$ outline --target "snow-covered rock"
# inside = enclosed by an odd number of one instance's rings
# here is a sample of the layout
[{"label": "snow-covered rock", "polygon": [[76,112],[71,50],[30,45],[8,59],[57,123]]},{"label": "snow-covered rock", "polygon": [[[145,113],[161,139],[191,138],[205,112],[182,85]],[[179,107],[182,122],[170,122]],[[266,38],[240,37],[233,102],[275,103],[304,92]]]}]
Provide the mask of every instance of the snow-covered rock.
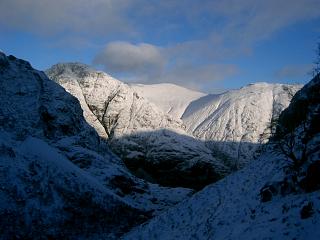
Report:
[{"label": "snow-covered rock", "polygon": [[277,119],[282,110],[286,108],[295,92],[302,87],[298,85],[272,84],[263,83],[251,84],[238,90],[234,90],[215,95],[208,95],[194,101],[188,106],[183,115],[182,119],[187,128],[187,131],[196,137],[205,141],[210,149],[214,152],[216,157],[224,159],[226,164],[233,168],[237,169],[242,167],[248,163],[257,153],[260,149],[260,143],[264,143],[268,140],[271,122]]},{"label": "snow-covered rock", "polygon": [[105,73],[100,71],[95,71],[86,65],[78,63],[68,63],[64,64],[57,64],[46,71],[47,75],[62,86],[73,95],[78,98],[84,111],[84,115],[87,121],[96,128],[102,131],[101,126],[104,130],[102,136],[109,138],[118,138],[124,135],[139,131],[144,131],[162,128],[179,129],[183,129],[182,121],[174,118],[169,115],[163,113],[158,107],[141,97],[129,86],[125,84]]},{"label": "snow-covered rock", "polygon": [[207,94],[200,92],[188,89],[174,84],[166,83],[161,83],[159,84],[152,84],[148,85],[144,84],[134,84],[130,85],[139,95],[145,98],[154,103],[166,113],[170,114],[176,118],[180,119],[183,114],[185,110],[191,102],[200,98]]},{"label": "snow-covered rock", "polygon": [[50,78],[57,82],[73,95],[79,99],[86,119],[100,134],[100,136],[107,138],[112,150],[123,159],[128,167],[137,175],[144,178],[164,185],[200,188],[211,182],[215,181],[228,173],[229,169],[212,156],[211,152],[201,140],[195,139],[185,132],[185,127],[180,119],[175,118],[165,113],[153,103],[139,95],[132,87],[117,80],[103,72],[94,70],[85,65],[77,63],[56,64],[46,72]]},{"label": "snow-covered rock", "polygon": [[[156,217],[146,224],[138,227],[122,238],[125,239],[222,239],[320,239],[320,201],[319,197],[320,189],[320,147],[320,137],[319,118],[320,100],[319,96],[320,84],[320,79],[319,75],[294,96],[288,110],[281,113],[279,125],[284,126],[290,130],[283,137],[295,135],[294,154],[302,156],[304,149],[298,146],[306,144],[307,157],[299,169],[292,165],[292,159],[290,159],[277,148],[278,142],[271,141],[265,151],[258,159],[251,162],[241,170],[216,183],[212,184],[183,202]],[[306,182],[312,183],[313,188],[307,187]],[[308,133],[308,141],[302,136]],[[303,169],[308,165],[308,171]],[[298,118],[291,118],[298,115]]]},{"label": "snow-covered rock", "polygon": [[88,236],[97,236],[112,239],[125,232],[131,227],[144,221],[148,218],[177,203],[193,192],[188,189],[181,188],[171,189],[148,183],[132,175],[118,157],[111,152],[105,142],[85,120],[78,100],[53,81],[49,80],[44,73],[34,70],[28,62],[0,53],[0,194],[0,226],[1,238],[8,239],[78,238]]}]

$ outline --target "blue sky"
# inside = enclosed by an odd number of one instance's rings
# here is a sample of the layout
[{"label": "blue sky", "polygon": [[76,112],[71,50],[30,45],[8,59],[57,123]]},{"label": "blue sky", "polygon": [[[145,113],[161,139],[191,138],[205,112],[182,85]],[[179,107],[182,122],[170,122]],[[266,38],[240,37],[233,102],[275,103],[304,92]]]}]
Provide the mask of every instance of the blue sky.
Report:
[{"label": "blue sky", "polygon": [[311,77],[307,74],[312,68],[312,63],[315,58],[316,43],[320,41],[320,0],[207,0],[197,1],[191,0],[83,0],[0,0],[0,49],[6,53],[28,60],[36,69],[45,70],[55,63],[71,61],[82,62],[104,71],[126,82],[155,83],[170,82],[207,92],[215,92],[227,89],[240,87],[253,82],[306,83]]}]

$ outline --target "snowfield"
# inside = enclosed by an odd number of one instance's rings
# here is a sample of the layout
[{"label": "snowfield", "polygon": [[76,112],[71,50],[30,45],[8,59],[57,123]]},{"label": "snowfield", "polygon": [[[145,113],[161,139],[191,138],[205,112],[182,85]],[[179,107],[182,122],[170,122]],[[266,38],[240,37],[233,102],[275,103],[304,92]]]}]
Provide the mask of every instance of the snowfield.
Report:
[{"label": "snowfield", "polygon": [[165,83],[159,84],[152,84],[148,85],[142,84],[132,84],[130,85],[138,94],[151,102],[153,102],[156,106],[160,108],[166,113],[178,119],[180,119],[188,106],[192,102],[207,94],[201,92],[195,91],[173,84]]}]

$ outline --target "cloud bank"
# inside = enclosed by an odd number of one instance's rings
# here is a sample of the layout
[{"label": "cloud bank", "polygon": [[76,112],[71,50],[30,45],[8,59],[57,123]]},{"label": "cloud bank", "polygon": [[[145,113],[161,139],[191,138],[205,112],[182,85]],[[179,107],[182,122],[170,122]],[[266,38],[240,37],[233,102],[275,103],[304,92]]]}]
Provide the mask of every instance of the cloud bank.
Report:
[{"label": "cloud bank", "polygon": [[[199,89],[199,85],[213,81],[220,81],[239,72],[236,66],[231,64],[204,64],[196,65],[192,63],[193,59],[183,58],[183,62],[179,58],[181,55],[180,49],[176,50],[172,47],[164,48],[145,43],[133,44],[126,42],[112,42],[107,44],[105,48],[95,57],[94,62],[95,64],[100,65],[108,72],[116,75],[121,74],[121,79],[128,82],[151,83],[155,83],[168,82],[186,86],[195,89]],[[180,48],[180,46],[176,46],[176,48]]]}]

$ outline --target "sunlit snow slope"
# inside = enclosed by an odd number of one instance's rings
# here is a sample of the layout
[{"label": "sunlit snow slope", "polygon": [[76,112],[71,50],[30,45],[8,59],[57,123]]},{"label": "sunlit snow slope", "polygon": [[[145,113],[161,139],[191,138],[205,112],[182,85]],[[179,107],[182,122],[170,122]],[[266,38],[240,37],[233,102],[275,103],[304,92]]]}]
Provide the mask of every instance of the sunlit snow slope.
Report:
[{"label": "sunlit snow slope", "polygon": [[200,92],[192,90],[174,84],[164,83],[160,84],[152,84],[148,85],[142,84],[132,84],[131,86],[137,93],[150,101],[154,103],[165,112],[179,119],[183,114],[185,110],[191,102],[202,97],[207,94]]},{"label": "sunlit snow slope", "polygon": [[277,119],[281,111],[288,106],[292,97],[301,87],[300,85],[269,84],[265,83],[256,83],[244,87],[238,90],[229,91],[218,95],[207,95],[191,103],[183,114],[182,119],[187,128],[187,131],[196,137],[207,141],[207,146],[213,150],[217,157],[224,158],[230,167],[241,168],[251,160],[259,150],[260,143],[266,141],[269,135],[269,127],[272,121]]}]

